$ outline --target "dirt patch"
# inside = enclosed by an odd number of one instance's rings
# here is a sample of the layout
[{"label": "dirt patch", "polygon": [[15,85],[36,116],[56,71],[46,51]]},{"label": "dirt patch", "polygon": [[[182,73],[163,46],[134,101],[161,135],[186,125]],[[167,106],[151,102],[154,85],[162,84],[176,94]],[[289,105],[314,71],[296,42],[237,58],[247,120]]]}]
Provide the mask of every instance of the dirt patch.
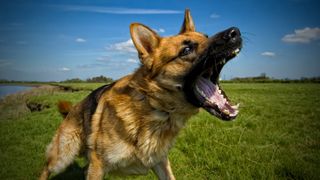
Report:
[{"label": "dirt patch", "polygon": [[55,85],[60,89],[60,90],[70,92],[76,92],[81,90],[79,89],[68,86]]},{"label": "dirt patch", "polygon": [[44,109],[50,108],[50,106],[45,104],[41,104],[36,102],[28,102],[26,105],[28,109],[32,112],[42,111]]}]

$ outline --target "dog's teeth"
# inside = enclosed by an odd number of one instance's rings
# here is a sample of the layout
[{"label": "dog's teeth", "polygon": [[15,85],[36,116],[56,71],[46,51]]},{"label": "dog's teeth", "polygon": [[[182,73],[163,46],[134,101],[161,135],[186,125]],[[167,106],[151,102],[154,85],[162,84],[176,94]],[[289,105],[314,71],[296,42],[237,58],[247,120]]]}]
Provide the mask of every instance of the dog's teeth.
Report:
[{"label": "dog's teeth", "polygon": [[196,86],[196,90],[204,97],[206,97],[205,93],[200,89],[198,88],[200,87]]},{"label": "dog's teeth", "polygon": [[239,102],[237,105],[231,106],[233,109],[238,109],[240,105]]},{"label": "dog's teeth", "polygon": [[226,59],[222,59],[219,63],[219,64],[224,65],[226,63]]},{"label": "dog's teeth", "polygon": [[237,116],[237,115],[239,111],[237,110],[228,116],[233,117]]},{"label": "dog's teeth", "polygon": [[220,92],[218,93],[221,94],[221,89],[220,91],[218,84],[216,87],[216,91]]},{"label": "dog's teeth", "polygon": [[224,109],[223,112],[224,113],[228,115],[230,114],[229,110],[228,109]]},{"label": "dog's teeth", "polygon": [[200,94],[204,97],[206,97],[205,93],[202,91],[200,91]]},{"label": "dog's teeth", "polygon": [[232,52],[234,53],[232,54],[237,55],[240,51],[240,49],[238,48]]},{"label": "dog's teeth", "polygon": [[202,91],[198,88],[200,87],[196,86],[197,93],[198,91],[201,95]]},{"label": "dog's teeth", "polygon": [[222,96],[223,100],[223,104],[226,104],[227,102],[226,98]]}]

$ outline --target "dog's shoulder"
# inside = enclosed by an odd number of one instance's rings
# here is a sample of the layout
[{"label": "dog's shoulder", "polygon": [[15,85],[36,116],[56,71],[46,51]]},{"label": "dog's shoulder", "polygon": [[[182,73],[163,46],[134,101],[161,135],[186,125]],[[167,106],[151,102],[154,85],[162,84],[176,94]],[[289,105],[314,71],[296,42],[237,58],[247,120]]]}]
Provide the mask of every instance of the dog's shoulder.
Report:
[{"label": "dog's shoulder", "polygon": [[79,115],[78,113],[79,118],[83,124],[85,133],[88,134],[89,134],[91,130],[90,131],[91,121],[92,117],[96,110],[100,99],[103,95],[105,93],[111,89],[114,86],[115,82],[113,82],[113,83],[105,85],[102,86],[94,90],[84,99],[79,103],[78,107]]},{"label": "dog's shoulder", "polygon": [[101,97],[105,92],[109,90],[114,86],[115,82],[113,82],[113,83],[102,86],[96,89],[89,94],[82,102],[82,107],[84,111],[87,111],[88,115],[92,116],[94,113],[96,109],[98,104]]}]

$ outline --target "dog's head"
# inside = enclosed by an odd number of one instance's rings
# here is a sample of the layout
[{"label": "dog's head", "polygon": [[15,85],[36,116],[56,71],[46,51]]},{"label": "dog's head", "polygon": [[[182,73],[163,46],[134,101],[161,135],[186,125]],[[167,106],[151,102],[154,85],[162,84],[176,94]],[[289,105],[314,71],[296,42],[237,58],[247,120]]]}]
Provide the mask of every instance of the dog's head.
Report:
[{"label": "dog's head", "polygon": [[224,120],[230,120],[235,118],[238,113],[238,106],[232,106],[229,100],[219,85],[219,75],[224,65],[238,54],[242,47],[242,41],[239,29],[234,27],[228,29],[209,37],[201,33],[195,31],[195,27],[189,10],[186,10],[183,24],[179,34],[177,36],[161,37],[154,31],[146,26],[136,23],[131,24],[130,29],[132,39],[137,50],[143,67],[147,69],[149,78],[150,78],[169,91],[180,92],[183,94],[187,101],[197,107],[202,107],[212,114]]}]

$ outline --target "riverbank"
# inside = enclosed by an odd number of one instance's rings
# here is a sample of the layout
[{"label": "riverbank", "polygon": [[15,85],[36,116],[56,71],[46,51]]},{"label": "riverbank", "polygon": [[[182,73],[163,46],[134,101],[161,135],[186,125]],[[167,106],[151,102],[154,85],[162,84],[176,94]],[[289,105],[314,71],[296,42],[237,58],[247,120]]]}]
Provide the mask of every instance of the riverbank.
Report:
[{"label": "riverbank", "polygon": [[[27,113],[32,112],[34,109],[35,103],[31,100],[34,98],[44,95],[51,95],[60,90],[58,87],[49,85],[40,85],[36,86],[33,86],[29,89],[28,89],[10,94],[9,94],[5,96],[0,99],[0,110],[1,108],[0,114],[1,120],[16,119]],[[49,107],[45,105],[44,105],[44,107]],[[38,106],[40,105],[35,105]]]},{"label": "riverbank", "polygon": [[[0,99],[0,120],[13,120],[20,119],[24,115],[36,111],[41,111],[47,108],[55,108],[56,104],[59,100],[51,101],[53,97],[57,95],[62,96],[60,100],[67,100],[72,101],[72,99],[70,99],[70,95],[74,95],[79,97],[79,94],[87,95],[93,90],[103,85],[103,83],[65,83],[43,84],[38,83],[34,84],[28,84],[20,83],[10,84],[8,85],[17,85],[21,86],[28,85],[32,88],[26,90],[7,95]],[[81,100],[75,101],[77,102]]]},{"label": "riverbank", "polygon": [[38,87],[43,85],[47,85],[51,83],[41,82],[0,82],[0,87],[1,85],[16,86],[25,86],[34,87]]},{"label": "riverbank", "polygon": [[3,99],[5,96],[13,94],[22,92],[28,90],[32,90],[30,89],[38,87],[42,86],[47,85],[49,84],[38,82],[0,82],[0,99]]}]

